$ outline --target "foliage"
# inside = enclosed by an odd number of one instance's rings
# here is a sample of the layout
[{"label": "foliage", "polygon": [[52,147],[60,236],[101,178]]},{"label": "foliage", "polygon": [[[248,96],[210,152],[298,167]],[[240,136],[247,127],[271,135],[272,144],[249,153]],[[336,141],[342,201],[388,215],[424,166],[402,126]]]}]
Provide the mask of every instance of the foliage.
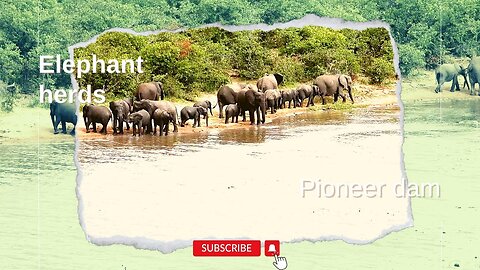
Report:
[{"label": "foliage", "polygon": [[403,44],[405,45],[400,44],[398,47],[400,56],[400,71],[403,76],[407,76],[411,74],[415,69],[415,68],[420,67],[425,65],[424,56],[423,52],[414,46],[410,44]]},{"label": "foliage", "polygon": [[374,58],[369,66],[366,68],[365,73],[369,78],[370,82],[374,84],[380,84],[384,83],[387,79],[391,78],[394,73],[392,63],[382,58]]},{"label": "foliage", "polygon": [[[285,84],[309,81],[324,73],[345,73],[353,75],[363,74],[370,77],[373,82],[382,83],[385,79],[394,75],[393,64],[393,50],[389,40],[388,32],[381,28],[347,32],[321,27],[312,27],[279,29],[271,31],[246,31],[230,32],[214,27],[188,30],[171,34],[167,32],[148,36],[140,36],[119,32],[110,32],[100,36],[95,43],[75,50],[75,59],[91,59],[93,54],[102,59],[135,59],[140,56],[145,61],[142,67],[144,74],[107,74],[93,73],[87,74],[78,79],[79,87],[85,87],[89,84],[96,88],[104,88],[110,98],[121,96],[128,97],[132,95],[139,83],[150,81],[162,81],[167,96],[186,99],[191,99],[202,92],[212,92],[230,81],[230,76],[236,76],[244,80],[255,80],[267,73],[279,72],[285,75]],[[354,47],[347,40],[356,38]]]},{"label": "foliage", "polygon": [[11,112],[13,109],[17,94],[18,91],[17,86],[13,85],[7,86],[4,82],[0,81],[0,110],[6,112]]}]

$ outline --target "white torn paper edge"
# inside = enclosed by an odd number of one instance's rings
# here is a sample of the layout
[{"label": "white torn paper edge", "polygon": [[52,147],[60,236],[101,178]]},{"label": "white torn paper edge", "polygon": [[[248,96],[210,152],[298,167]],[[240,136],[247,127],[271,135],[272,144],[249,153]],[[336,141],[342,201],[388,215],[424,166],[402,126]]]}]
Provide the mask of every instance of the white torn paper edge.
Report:
[{"label": "white torn paper edge", "polygon": [[[235,238],[240,239],[250,238],[255,239],[280,239],[284,242],[342,240],[348,243],[357,244],[368,244],[387,235],[392,232],[399,231],[413,225],[413,219],[410,200],[406,199],[399,209],[403,209],[402,218],[396,222],[380,229],[373,235],[369,235],[365,237],[352,235],[348,233],[328,233],[318,230],[318,236],[314,236],[315,232],[310,232],[303,236],[297,236],[293,232],[290,237],[282,236],[278,233],[254,235],[259,223],[244,227],[240,232],[234,235],[221,235],[220,231],[206,235],[191,236],[181,235],[176,236],[170,234],[161,236],[167,236],[168,240],[160,238],[154,229],[140,230],[127,226],[121,230],[115,230],[118,223],[110,223],[111,227],[101,229],[102,226],[95,226],[90,224],[96,220],[86,220],[85,208],[89,202],[85,200],[82,190],[85,186],[83,182],[85,177],[78,158],[81,141],[76,137],[75,161],[78,169],[77,182],[78,213],[81,226],[85,233],[88,241],[98,245],[106,245],[119,244],[130,245],[138,248],[158,250],[165,253],[172,252],[177,249],[191,246],[193,239]],[[348,22],[341,19],[327,18],[321,18],[315,15],[307,15],[301,19],[283,23],[277,23],[273,25],[260,24],[241,26],[225,26],[218,24],[209,24],[201,27],[218,27],[230,31],[253,30],[270,30],[278,28],[301,27],[310,25],[328,27],[334,29],[340,29],[347,28],[357,30],[362,30],[374,27],[382,27],[390,31],[389,25],[381,21],[365,22]],[[398,180],[407,182],[403,158],[403,122],[404,108],[400,97],[401,87],[399,79],[396,86],[396,91],[398,103],[401,109],[399,128],[398,153],[398,164],[398,173],[394,173],[396,177],[393,182]],[[125,32],[138,35],[149,35],[167,31],[166,30],[137,33],[129,29],[114,28],[103,32]],[[73,59],[73,50],[95,42],[100,34],[85,42],[79,43],[69,47],[70,58]],[[394,41],[390,33],[390,37],[394,51],[394,62],[396,73],[400,75],[398,51]],[[190,220],[190,228],[198,227],[201,220]],[[78,89],[78,84],[73,76],[71,78],[73,87]],[[107,194],[110,190],[102,190],[102,194]],[[167,206],[177,208],[177,205],[168,204]],[[161,230],[162,223],[158,223],[158,230]],[[286,224],[277,224],[277,227],[281,228]],[[171,32],[178,32],[186,29],[178,29]],[[165,218],[171,221],[175,216]],[[94,232],[89,230],[89,228],[95,228]],[[99,174],[92,177],[98,179]],[[361,227],[366,224],[356,224]],[[271,232],[278,231],[270,228]],[[317,180],[307,177],[308,180]],[[136,209],[127,209],[134,212]],[[246,217],[239,216],[240,220]],[[245,233],[250,230],[252,234]],[[122,217],[122,213],[117,213]]]}]

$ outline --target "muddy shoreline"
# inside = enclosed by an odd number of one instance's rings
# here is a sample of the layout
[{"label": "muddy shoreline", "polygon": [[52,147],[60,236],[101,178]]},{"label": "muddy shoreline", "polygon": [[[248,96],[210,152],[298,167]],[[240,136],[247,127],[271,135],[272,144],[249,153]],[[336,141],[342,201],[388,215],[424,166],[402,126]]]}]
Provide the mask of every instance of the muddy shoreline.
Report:
[{"label": "muddy shoreline", "polygon": [[[368,89],[368,96],[357,96],[356,103],[352,105],[348,100],[346,103],[338,102],[336,106],[332,102],[331,98],[327,99],[327,105],[321,105],[320,99],[315,99],[315,106],[305,107],[306,100],[302,107],[279,109],[275,114],[270,114],[270,110],[267,111],[265,124],[258,126],[269,125],[276,122],[280,119],[307,113],[320,112],[332,112],[345,113],[362,108],[374,108],[379,106],[386,109],[390,109],[399,110],[397,97],[394,87],[387,89]],[[193,134],[206,134],[213,131],[250,129],[253,125],[250,124],[248,112],[244,123],[240,115],[238,123],[234,123],[224,124],[225,118],[218,118],[218,108],[213,108],[213,116],[209,115],[209,126],[205,127],[205,120],[201,118],[201,127],[192,128],[193,120],[188,120],[184,128],[178,125],[178,132],[174,134],[172,124],[170,124],[169,132],[168,136],[173,136]],[[80,114],[76,130],[78,139],[83,140],[107,138],[113,136],[113,130],[110,122],[107,129],[107,135],[99,133],[102,124],[97,124],[97,133],[91,131],[87,134],[83,120],[82,115]],[[198,98],[198,100],[210,100],[212,104],[216,104],[216,95],[210,94]],[[194,102],[174,102],[179,112],[183,106],[191,106]],[[132,129],[126,130],[124,124],[124,134],[114,136],[132,136]],[[158,136],[158,132],[155,136]]]}]

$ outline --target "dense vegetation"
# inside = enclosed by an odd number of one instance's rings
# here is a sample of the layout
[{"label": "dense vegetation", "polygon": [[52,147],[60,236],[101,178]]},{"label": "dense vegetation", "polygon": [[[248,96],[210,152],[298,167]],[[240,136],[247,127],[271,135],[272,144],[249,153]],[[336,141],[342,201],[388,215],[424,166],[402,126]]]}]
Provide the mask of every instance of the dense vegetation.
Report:
[{"label": "dense vegetation", "polygon": [[93,54],[99,59],[136,59],[140,56],[144,60],[143,73],[110,74],[88,73],[78,80],[81,87],[91,84],[94,89],[103,88],[112,96],[131,96],[139,83],[154,80],[163,82],[168,95],[180,98],[191,98],[200,92],[210,92],[229,82],[231,77],[237,77],[242,80],[255,80],[267,73],[279,72],[285,76],[285,84],[294,84],[313,80],[317,75],[329,73],[342,73],[356,76],[360,74],[369,78],[372,83],[381,83],[395,75],[393,64],[393,50],[388,31],[383,28],[372,28],[362,31],[346,29],[342,30],[334,30],[322,27],[310,26],[301,28],[278,29],[271,31],[247,31],[231,32],[215,27],[192,29],[178,33],[164,32],[156,35],[140,36],[119,32],[112,32],[101,35],[95,43],[75,50],[75,59],[91,59]]},{"label": "dense vegetation", "polygon": [[[53,88],[69,87],[70,83],[68,75],[48,76],[38,74],[39,55],[60,53],[66,59],[68,46],[87,39],[108,29],[115,27],[132,28],[137,31],[155,30],[165,28],[171,29],[184,26],[193,27],[207,23],[220,22],[224,24],[240,24],[284,22],[302,17],[307,14],[316,14],[320,16],[338,17],[354,21],[383,20],[392,25],[392,35],[399,44],[402,75],[407,75],[418,67],[432,68],[446,59],[446,55],[461,56],[468,56],[479,53],[480,31],[480,2],[475,0],[440,1],[420,0],[281,0],[277,1],[261,0],[107,0],[100,1],[86,0],[80,2],[71,0],[3,0],[0,15],[0,80],[7,84],[18,83],[21,93],[36,93],[40,82],[45,83]],[[378,72],[378,69],[372,68],[369,72]]]}]

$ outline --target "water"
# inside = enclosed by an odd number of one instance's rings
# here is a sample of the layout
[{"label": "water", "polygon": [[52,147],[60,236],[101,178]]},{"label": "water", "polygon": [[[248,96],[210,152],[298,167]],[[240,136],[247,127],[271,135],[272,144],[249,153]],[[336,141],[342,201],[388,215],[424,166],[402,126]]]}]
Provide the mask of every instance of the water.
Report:
[{"label": "water", "polygon": [[[442,200],[416,199],[412,202],[415,224],[413,228],[392,234],[369,245],[360,246],[346,244],[340,241],[332,241],[313,243],[306,242],[282,245],[282,254],[287,256],[290,264],[302,269],[314,269],[319,267],[335,269],[355,265],[359,269],[385,268],[406,269],[431,269],[452,268],[455,262],[463,268],[474,269],[479,267],[477,244],[480,240],[479,226],[471,219],[478,216],[480,207],[478,196],[480,189],[478,165],[478,154],[480,150],[480,131],[478,125],[480,100],[464,100],[444,101],[408,101],[405,105],[405,163],[410,182],[440,181],[442,185]],[[197,260],[191,257],[191,249],[184,249],[168,255],[119,245],[107,246],[97,246],[88,242],[78,222],[76,187],[76,169],[73,161],[74,139],[69,142],[55,143],[33,142],[25,144],[0,145],[0,219],[2,226],[0,233],[0,269],[64,269],[74,265],[78,269],[123,269],[123,264],[129,269],[147,268],[196,269],[228,268],[233,269],[260,269],[272,263],[268,258],[245,258],[240,261],[229,258],[210,260]],[[233,144],[243,140],[243,144],[256,145],[264,135],[242,134],[225,129],[226,136],[218,140],[219,144]],[[123,147],[136,142],[125,136]],[[359,117],[356,121],[377,121],[376,119]],[[397,121],[387,113],[385,121]],[[312,256],[324,258],[320,261],[314,260]],[[347,113],[349,121],[356,117]],[[169,140],[183,140],[172,136]],[[206,145],[196,143],[190,139],[192,145]],[[202,138],[205,143],[204,135],[195,135]],[[111,142],[93,142],[106,144]],[[180,146],[180,141],[173,145]]]},{"label": "water", "polygon": [[[242,126],[238,128],[212,129],[207,132],[175,134],[167,137],[153,136],[110,136],[100,139],[83,138],[79,144],[78,158],[82,174],[79,190],[86,232],[92,240],[119,235],[130,237],[139,235],[157,242],[147,248],[171,251],[175,248],[169,241],[204,238],[213,235],[217,237],[248,237],[256,239],[268,239],[273,237],[285,241],[301,238],[317,239],[329,235],[343,236],[355,242],[367,241],[375,238],[384,231],[394,226],[400,226],[409,222],[408,199],[395,199],[392,193],[386,194],[381,200],[384,204],[365,198],[342,203],[337,199],[302,198],[299,192],[302,180],[331,182],[384,183],[392,186],[401,182],[401,133],[398,107],[379,107],[355,109],[351,112],[329,111],[314,111],[277,118],[272,123],[261,126]],[[263,220],[277,220],[286,218],[282,223],[293,230],[273,231]],[[188,224],[191,219],[205,220],[204,225],[199,225],[192,229]],[[267,207],[261,210],[257,207],[266,201],[284,212]],[[358,224],[370,224],[375,215],[377,223],[359,229]],[[257,225],[248,229],[245,222]],[[175,202],[175,208],[165,207]],[[344,220],[344,215],[350,216],[349,221]],[[217,217],[221,215],[223,222],[219,222]],[[237,217],[249,217],[240,221]],[[165,219],[172,220],[165,225]],[[308,224],[318,224],[314,228]]]}]

